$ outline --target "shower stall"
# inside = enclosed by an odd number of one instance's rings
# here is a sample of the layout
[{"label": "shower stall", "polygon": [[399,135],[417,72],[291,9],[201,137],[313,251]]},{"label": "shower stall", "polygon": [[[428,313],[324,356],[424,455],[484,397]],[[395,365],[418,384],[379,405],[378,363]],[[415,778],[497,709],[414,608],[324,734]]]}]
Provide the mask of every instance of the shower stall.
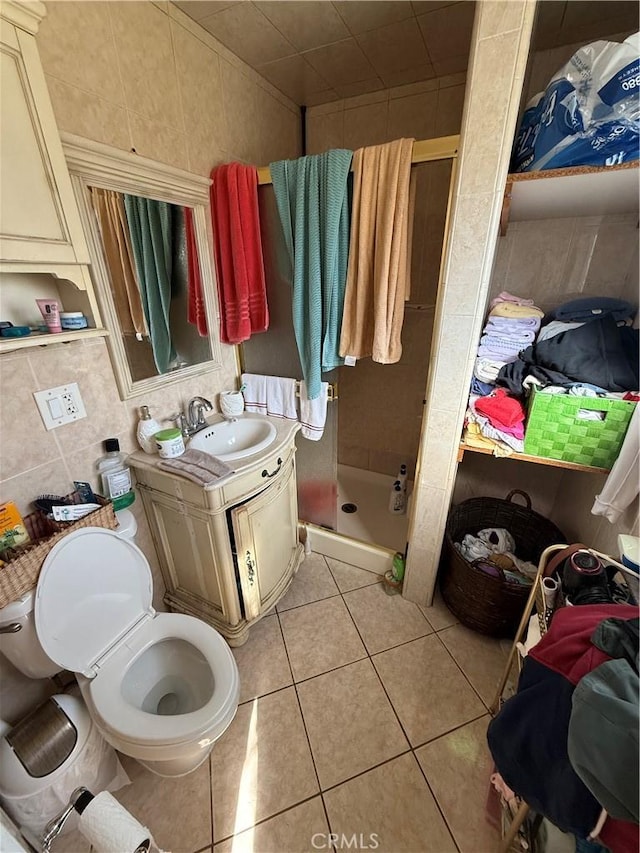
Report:
[{"label": "shower stall", "polygon": [[[412,178],[416,184],[411,266],[411,293],[405,307],[402,335],[402,357],[398,363],[389,365],[375,363],[369,358],[359,360],[354,367],[344,366],[322,376],[334,386],[335,400],[328,402],[326,428],[321,441],[311,441],[297,435],[298,499],[300,520],[314,526],[316,530],[332,531],[350,542],[393,552],[405,550],[409,532],[412,482],[416,469],[431,348],[431,340],[448,217],[457,136],[416,144],[424,147],[425,159],[412,165]],[[271,185],[265,184],[258,189],[270,320],[270,328],[242,345],[242,365],[245,372],[301,378],[302,374],[294,335],[291,308],[291,272]],[[405,514],[390,513],[389,496],[401,464],[408,466],[408,505]]]}]

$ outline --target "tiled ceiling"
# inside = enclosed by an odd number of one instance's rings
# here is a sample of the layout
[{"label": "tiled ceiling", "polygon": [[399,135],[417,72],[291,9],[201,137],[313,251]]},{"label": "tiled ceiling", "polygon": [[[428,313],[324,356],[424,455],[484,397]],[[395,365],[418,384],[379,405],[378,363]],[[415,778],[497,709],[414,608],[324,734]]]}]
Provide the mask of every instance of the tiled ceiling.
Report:
[{"label": "tiled ceiling", "polygon": [[[473,0],[458,2],[436,2],[429,0],[275,0],[174,0],[175,4],[296,103],[311,105],[464,71],[467,66],[475,7]],[[597,39],[606,36],[638,29],[638,3],[634,0],[542,0],[539,4],[532,48],[539,50]]]},{"label": "tiled ceiling", "polygon": [[310,105],[464,71],[467,66],[475,6],[473,1],[449,2],[394,0],[347,0],[332,2],[328,0],[235,0],[176,0],[176,5],[279,89],[299,104]]},{"label": "tiled ceiling", "polygon": [[533,40],[533,48],[537,50],[554,48],[562,45],[588,42],[617,34],[637,31],[639,24],[639,6],[637,0],[569,0],[546,0],[538,3],[538,11]]}]

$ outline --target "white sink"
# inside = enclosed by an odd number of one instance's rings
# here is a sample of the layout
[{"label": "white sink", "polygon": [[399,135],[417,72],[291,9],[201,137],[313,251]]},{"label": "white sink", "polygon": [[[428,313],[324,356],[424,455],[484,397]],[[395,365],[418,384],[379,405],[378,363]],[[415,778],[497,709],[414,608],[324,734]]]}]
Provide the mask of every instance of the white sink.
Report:
[{"label": "white sink", "polygon": [[276,430],[273,424],[262,418],[249,419],[242,416],[234,421],[225,421],[217,422],[199,432],[190,439],[189,448],[203,451],[225,461],[237,460],[257,453],[266,448],[273,442],[276,436]]}]

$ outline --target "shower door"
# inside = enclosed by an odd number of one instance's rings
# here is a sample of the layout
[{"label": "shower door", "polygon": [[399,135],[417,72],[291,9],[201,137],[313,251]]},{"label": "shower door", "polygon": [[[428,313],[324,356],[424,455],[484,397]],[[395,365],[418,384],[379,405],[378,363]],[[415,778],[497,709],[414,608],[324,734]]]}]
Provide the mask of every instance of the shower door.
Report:
[{"label": "shower door", "polygon": [[[241,346],[244,372],[301,379],[302,372],[293,329],[292,304],[291,268],[278,216],[273,188],[269,185],[259,187],[259,204],[270,324],[267,332],[255,335]],[[298,502],[300,519],[334,530],[337,524],[337,402],[330,401],[327,406],[327,416],[323,437],[318,441],[308,440],[298,433],[296,441],[297,448]],[[336,383],[337,370],[323,375],[323,380]]]}]

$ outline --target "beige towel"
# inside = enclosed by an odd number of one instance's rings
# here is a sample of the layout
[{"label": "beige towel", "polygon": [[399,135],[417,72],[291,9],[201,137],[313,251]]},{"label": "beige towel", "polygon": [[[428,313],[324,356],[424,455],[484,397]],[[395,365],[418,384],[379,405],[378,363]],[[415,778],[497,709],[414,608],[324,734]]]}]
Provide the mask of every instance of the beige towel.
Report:
[{"label": "beige towel", "polygon": [[208,485],[233,473],[233,469],[224,462],[216,457],[195,449],[189,449],[179,457],[171,459],[162,460],[158,465],[159,468],[182,476],[204,486]]},{"label": "beige towel", "polygon": [[398,362],[402,354],[401,335],[405,303],[410,291],[410,251],[413,214],[411,202],[410,182],[413,139],[401,139],[390,143],[356,150],[353,159],[354,185],[349,259],[340,348],[340,356],[372,357],[375,362],[392,363]]},{"label": "beige towel", "polygon": [[111,289],[122,333],[148,337],[148,331],[135,272],[135,267],[122,194],[114,191],[91,187],[90,192],[92,204],[97,215],[103,242],[103,246],[111,283]]}]

